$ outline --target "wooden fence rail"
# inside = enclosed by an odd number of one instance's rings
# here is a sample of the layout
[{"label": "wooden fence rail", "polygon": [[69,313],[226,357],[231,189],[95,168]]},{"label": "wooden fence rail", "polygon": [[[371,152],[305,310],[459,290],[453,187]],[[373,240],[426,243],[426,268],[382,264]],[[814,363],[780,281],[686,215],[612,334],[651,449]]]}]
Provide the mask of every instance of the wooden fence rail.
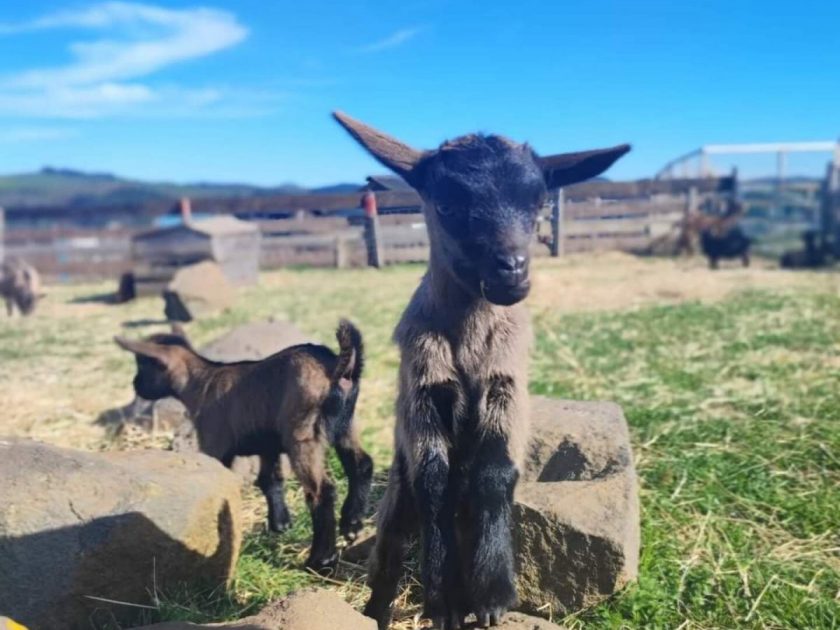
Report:
[{"label": "wooden fence rail", "polygon": [[[412,192],[376,192],[374,211],[321,216],[310,212],[296,212],[292,218],[273,219],[261,218],[258,214],[284,208],[331,210],[359,208],[363,195],[296,195],[214,201],[212,211],[252,212],[262,234],[259,260],[262,269],[295,266],[345,267],[428,261],[429,242],[418,196]],[[679,223],[687,210],[695,208],[702,199],[731,193],[738,185],[735,177],[717,179],[620,182],[589,182],[553,192],[541,219],[534,253],[554,256],[581,251],[616,248],[632,251],[641,249]],[[6,228],[4,241],[7,255],[17,255],[31,261],[46,277],[74,279],[115,278],[132,267],[131,238],[137,229],[86,229],[56,224],[49,228]],[[211,211],[210,201],[197,199],[191,204],[195,213]]]}]

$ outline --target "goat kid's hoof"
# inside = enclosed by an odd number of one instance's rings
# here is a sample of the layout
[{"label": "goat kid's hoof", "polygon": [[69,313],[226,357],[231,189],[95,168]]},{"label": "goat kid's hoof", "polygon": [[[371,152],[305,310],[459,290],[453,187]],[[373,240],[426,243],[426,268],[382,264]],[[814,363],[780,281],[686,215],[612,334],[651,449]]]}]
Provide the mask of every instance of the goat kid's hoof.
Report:
[{"label": "goat kid's hoof", "polygon": [[506,610],[498,608],[487,610],[481,610],[476,612],[477,626],[481,628],[487,628],[499,625],[501,622]]},{"label": "goat kid's hoof", "polygon": [[457,613],[450,613],[448,616],[436,617],[432,619],[433,624],[432,627],[441,630],[460,630],[465,627],[465,617]]},{"label": "goat kid's hoof", "polygon": [[268,527],[271,532],[278,533],[283,533],[290,529],[292,525],[292,520],[287,514],[285,518],[280,518],[268,521]]},{"label": "goat kid's hoof", "polygon": [[336,553],[334,553],[326,558],[311,558],[306,562],[305,567],[323,576],[329,576],[334,573],[337,565],[338,557]]},{"label": "goat kid's hoof", "polygon": [[379,605],[375,605],[374,601],[369,601],[365,607],[362,614],[376,621],[378,630],[388,630],[392,617],[392,611],[390,605],[384,608]]},{"label": "goat kid's hoof", "polygon": [[363,522],[359,519],[354,519],[348,523],[340,523],[339,529],[340,533],[345,539],[346,541],[351,543],[355,541],[358,537],[359,532],[363,529]]}]

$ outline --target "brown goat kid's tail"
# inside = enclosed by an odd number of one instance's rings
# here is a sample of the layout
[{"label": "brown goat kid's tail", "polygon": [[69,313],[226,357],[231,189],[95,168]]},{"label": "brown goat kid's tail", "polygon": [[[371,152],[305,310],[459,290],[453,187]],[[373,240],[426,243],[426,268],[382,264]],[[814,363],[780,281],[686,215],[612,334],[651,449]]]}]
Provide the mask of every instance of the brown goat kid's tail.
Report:
[{"label": "brown goat kid's tail", "polygon": [[339,344],[339,353],[331,379],[331,386],[322,408],[328,437],[331,443],[335,444],[348,435],[353,419],[363,365],[363,343],[360,331],[349,321],[342,319],[335,333]]},{"label": "brown goat kid's tail", "polygon": [[353,324],[346,319],[342,319],[336,331],[336,337],[340,349],[337,363],[332,378],[333,385],[340,384],[341,378],[351,381],[353,385],[357,385],[360,379],[363,367],[364,357],[364,350],[361,332]]}]

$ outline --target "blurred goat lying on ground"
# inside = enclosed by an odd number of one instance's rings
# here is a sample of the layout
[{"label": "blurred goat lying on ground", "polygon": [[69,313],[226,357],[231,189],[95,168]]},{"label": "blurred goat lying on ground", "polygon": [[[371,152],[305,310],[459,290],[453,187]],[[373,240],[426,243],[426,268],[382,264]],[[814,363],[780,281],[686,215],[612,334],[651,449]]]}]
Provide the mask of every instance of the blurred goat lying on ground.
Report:
[{"label": "blurred goat lying on ground", "polygon": [[33,313],[38,302],[44,295],[41,291],[40,277],[37,271],[33,266],[19,258],[11,257],[0,264],[0,294],[5,300],[7,313],[10,317],[16,308],[23,315],[29,315]]},{"label": "blurred goat lying on ground", "polygon": [[371,483],[373,462],[360,446],[353,418],[363,363],[362,336],[355,326],[343,319],[335,333],[341,350],[338,355],[324,345],[308,344],[294,345],[262,360],[217,364],[194,351],[180,328],[174,328],[172,334],[156,334],[143,341],[115,338],[116,344],[136,355],[137,371],[133,385],[138,396],[151,400],[172,396],[184,403],[196,428],[200,450],[230,467],[235,457],[258,455],[262,461],[257,482],[268,503],[268,525],[272,531],[284,531],[292,521],[284,499],[283,480],[279,465],[280,453],[286,453],[302,487],[312,516],[313,540],[306,566],[320,572],[332,570],[336,562],[335,487],[327,472],[325,459],[327,446],[333,444],[349,481],[349,493],[342,507],[339,529],[346,538],[352,541],[360,530]]}]

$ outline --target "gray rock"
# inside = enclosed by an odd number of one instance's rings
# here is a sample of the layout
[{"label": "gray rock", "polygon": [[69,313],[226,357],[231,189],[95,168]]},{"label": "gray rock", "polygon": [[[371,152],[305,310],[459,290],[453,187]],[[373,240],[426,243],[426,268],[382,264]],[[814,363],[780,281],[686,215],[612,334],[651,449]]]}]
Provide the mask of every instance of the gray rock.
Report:
[{"label": "gray rock", "polygon": [[59,448],[28,440],[0,438],[0,583],[0,610],[32,630],[59,628],[89,628],[115,622],[130,623],[139,609],[111,604],[108,600],[151,606],[155,589],[169,589],[186,582],[216,587],[230,581],[241,539],[239,482],[215,460],[199,454],[178,454],[157,450],[96,453]]},{"label": "gray rock", "polygon": [[536,397],[532,401],[532,436],[522,478],[517,488],[514,509],[518,586],[521,609],[531,612],[548,609],[556,612],[573,611],[590,605],[612,594],[637,577],[640,538],[638,491],[627,425],[620,407],[612,403],[567,401]]},{"label": "gray rock", "polygon": [[188,419],[186,409],[183,404],[173,398],[166,398],[155,401],[149,401],[136,396],[131,402],[123,406],[112,408],[100,413],[96,421],[100,425],[118,427],[122,425],[133,425],[147,432],[164,431],[172,431]]},{"label": "gray rock", "polygon": [[[166,622],[144,627],[137,630],[187,630],[221,628],[246,630],[376,630],[376,624],[372,619],[365,617],[354,609],[338,595],[328,590],[313,588],[299,591],[282,600],[268,605],[259,614],[233,622],[216,624],[199,625],[185,622]],[[531,626],[520,626],[524,630],[531,630]],[[533,626],[538,630],[543,630],[543,626]]]},{"label": "gray rock", "polygon": [[168,320],[187,322],[231,307],[235,298],[235,292],[218,264],[210,261],[203,261],[177,270],[163,293],[165,304],[164,314]]},{"label": "gray rock", "polygon": [[200,351],[204,356],[214,361],[229,362],[263,359],[287,347],[313,341],[290,322],[284,321],[270,320],[259,322],[253,322],[238,326],[211,342],[202,347]]},{"label": "gray rock", "polygon": [[562,630],[564,628],[545,619],[528,615],[521,612],[508,612],[505,616],[500,624],[496,628],[508,630]]}]

